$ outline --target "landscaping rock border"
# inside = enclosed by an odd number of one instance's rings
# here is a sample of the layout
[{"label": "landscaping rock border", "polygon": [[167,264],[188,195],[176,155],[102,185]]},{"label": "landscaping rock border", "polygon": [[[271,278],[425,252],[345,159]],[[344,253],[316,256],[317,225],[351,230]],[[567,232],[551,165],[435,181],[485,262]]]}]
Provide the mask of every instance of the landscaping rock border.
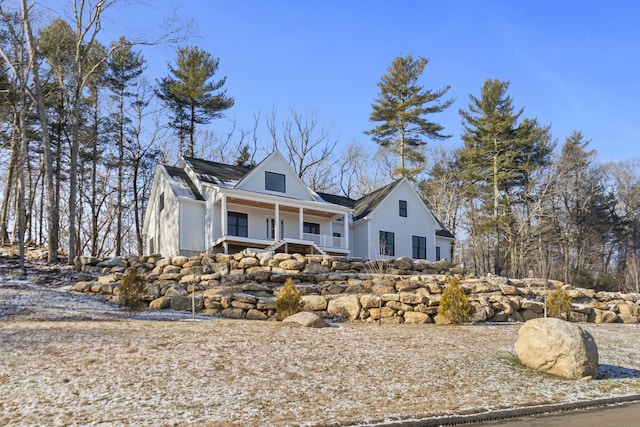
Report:
[{"label": "landscaping rock border", "polygon": [[446,261],[432,262],[401,257],[390,261],[366,261],[328,256],[257,252],[230,254],[204,254],[190,257],[180,256],[165,258],[158,255],[135,257],[119,257],[103,260],[90,257],[76,257],[75,267],[80,271],[74,290],[81,292],[90,292],[103,295],[114,302],[124,304],[118,288],[120,279],[133,268],[146,284],[142,301],[152,309],[193,310],[230,318],[260,320],[276,320],[275,301],[285,281],[290,277],[301,292],[305,310],[326,318],[385,323],[447,323],[437,313],[441,295],[450,276],[458,276],[475,309],[472,322],[520,322],[544,316],[544,299],[551,290],[561,286],[571,295],[573,310],[568,320],[575,322],[608,323],[638,323],[638,295],[576,288],[558,281],[535,278],[511,279],[496,276],[472,277],[465,270]]}]

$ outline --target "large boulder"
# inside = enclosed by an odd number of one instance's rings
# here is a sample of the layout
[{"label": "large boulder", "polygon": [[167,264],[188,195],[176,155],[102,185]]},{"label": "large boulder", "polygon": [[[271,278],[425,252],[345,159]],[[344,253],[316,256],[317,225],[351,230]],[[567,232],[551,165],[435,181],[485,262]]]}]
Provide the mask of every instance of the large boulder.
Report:
[{"label": "large boulder", "polygon": [[587,377],[596,378],[598,370],[598,349],[593,337],[587,331],[576,325],[557,318],[539,318],[527,321],[519,330],[515,349],[521,362],[530,368],[571,379],[579,379]]},{"label": "large boulder", "polygon": [[313,313],[307,312],[299,312],[284,319],[283,322],[288,323],[295,323],[306,327],[317,328],[322,328],[331,326],[327,322],[317,315]]}]

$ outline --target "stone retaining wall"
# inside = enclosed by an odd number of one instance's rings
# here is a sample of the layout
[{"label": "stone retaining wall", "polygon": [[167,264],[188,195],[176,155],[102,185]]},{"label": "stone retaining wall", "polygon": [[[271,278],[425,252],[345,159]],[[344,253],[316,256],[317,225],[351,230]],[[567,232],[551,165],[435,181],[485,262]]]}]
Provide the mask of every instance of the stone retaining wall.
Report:
[{"label": "stone retaining wall", "polygon": [[610,323],[638,323],[637,295],[579,289],[552,280],[536,279],[509,279],[495,276],[476,278],[447,262],[414,261],[405,257],[386,262],[377,261],[371,262],[324,256],[306,256],[298,254],[247,253],[233,255],[207,254],[191,257],[178,256],[170,259],[154,256],[114,258],[102,261],[89,257],[77,257],[76,268],[81,271],[75,291],[102,294],[114,302],[124,303],[119,291],[119,282],[129,269],[135,269],[146,283],[143,305],[153,309],[192,310],[192,295],[195,295],[195,306],[197,311],[239,319],[276,320],[275,300],[285,281],[290,277],[303,295],[304,308],[323,317],[386,323],[447,323],[437,313],[441,294],[450,276],[455,275],[459,278],[475,309],[473,322],[520,322],[544,316],[544,297],[556,287],[563,286],[572,298],[573,310],[570,320],[577,322]]}]

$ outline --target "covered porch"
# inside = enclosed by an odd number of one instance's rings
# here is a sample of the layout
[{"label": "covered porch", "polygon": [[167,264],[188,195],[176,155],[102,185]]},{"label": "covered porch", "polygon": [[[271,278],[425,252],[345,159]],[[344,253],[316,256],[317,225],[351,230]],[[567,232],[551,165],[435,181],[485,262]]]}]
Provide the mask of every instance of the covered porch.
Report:
[{"label": "covered porch", "polygon": [[341,206],[325,202],[279,198],[268,195],[256,197],[255,193],[244,195],[240,190],[232,194],[222,194],[218,202],[220,207],[220,229],[223,233],[212,244],[214,250],[229,253],[247,249],[270,250],[276,252],[293,252],[313,254],[327,254],[347,257],[350,253],[349,240],[349,209]]}]

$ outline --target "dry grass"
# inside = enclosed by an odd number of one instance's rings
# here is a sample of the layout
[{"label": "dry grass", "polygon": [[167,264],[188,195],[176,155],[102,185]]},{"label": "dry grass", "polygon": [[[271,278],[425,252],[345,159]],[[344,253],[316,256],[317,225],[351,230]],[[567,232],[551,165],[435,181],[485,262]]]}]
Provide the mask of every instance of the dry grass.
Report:
[{"label": "dry grass", "polygon": [[588,326],[600,346],[601,362],[607,366],[609,378],[592,381],[566,381],[526,370],[517,363],[512,349],[518,325],[484,326],[383,326],[351,324],[316,330],[269,322],[218,320],[203,321],[144,321],[0,322],[0,342],[2,357],[0,364],[0,423],[4,425],[52,425],[99,424],[120,425],[343,425],[454,414],[640,393],[639,328],[621,325]]}]

